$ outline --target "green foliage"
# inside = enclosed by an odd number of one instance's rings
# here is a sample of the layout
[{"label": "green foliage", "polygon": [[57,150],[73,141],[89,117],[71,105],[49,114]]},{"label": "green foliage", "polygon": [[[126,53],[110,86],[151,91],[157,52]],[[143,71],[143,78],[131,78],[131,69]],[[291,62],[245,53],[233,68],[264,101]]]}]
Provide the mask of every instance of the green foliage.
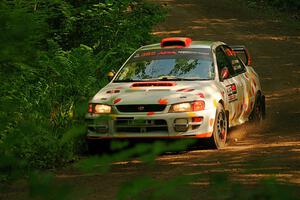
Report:
[{"label": "green foliage", "polygon": [[0,55],[0,63],[16,63],[25,65],[30,63],[37,58],[38,54],[38,48],[41,44],[41,39],[46,37],[48,32],[48,28],[45,17],[40,13],[33,12],[30,3],[34,1],[1,1],[0,6],[0,40],[1,44]]},{"label": "green foliage", "polygon": [[56,200],[64,200],[71,199],[69,200],[79,199],[81,194],[78,192],[72,191],[72,185],[68,184],[60,183],[55,182],[55,178],[54,174],[48,173],[34,172],[32,173],[31,173],[29,178],[30,194],[30,199],[35,199]]},{"label": "green foliage", "polygon": [[82,147],[85,130],[83,125],[88,99],[107,82],[104,75],[113,68],[117,69],[133,50],[151,40],[150,28],[162,18],[162,13],[157,5],[140,0],[112,1],[101,1],[47,0],[43,1],[29,0],[5,0],[0,2],[0,77],[1,81],[0,110],[0,149],[1,161],[9,158],[7,162],[1,164],[0,168],[7,174],[17,169],[44,168],[54,168],[74,159]]}]

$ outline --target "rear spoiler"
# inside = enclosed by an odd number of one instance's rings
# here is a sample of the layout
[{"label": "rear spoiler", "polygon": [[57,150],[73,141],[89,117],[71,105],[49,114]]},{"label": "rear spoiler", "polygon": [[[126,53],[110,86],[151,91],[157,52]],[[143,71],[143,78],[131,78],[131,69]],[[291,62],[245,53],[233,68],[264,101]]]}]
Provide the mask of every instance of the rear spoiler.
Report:
[{"label": "rear spoiler", "polygon": [[248,66],[251,65],[251,57],[249,53],[249,52],[245,46],[241,45],[233,45],[229,46],[236,54],[244,63],[244,64]]}]

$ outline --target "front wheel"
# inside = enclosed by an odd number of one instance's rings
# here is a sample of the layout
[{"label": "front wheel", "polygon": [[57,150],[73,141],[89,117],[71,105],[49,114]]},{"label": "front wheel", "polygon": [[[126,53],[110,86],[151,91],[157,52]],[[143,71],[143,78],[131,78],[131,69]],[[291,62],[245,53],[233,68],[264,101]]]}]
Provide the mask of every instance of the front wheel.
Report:
[{"label": "front wheel", "polygon": [[228,121],[224,107],[219,103],[217,106],[216,115],[214,125],[213,133],[209,141],[210,146],[217,149],[221,149],[225,147],[226,143],[228,128]]}]

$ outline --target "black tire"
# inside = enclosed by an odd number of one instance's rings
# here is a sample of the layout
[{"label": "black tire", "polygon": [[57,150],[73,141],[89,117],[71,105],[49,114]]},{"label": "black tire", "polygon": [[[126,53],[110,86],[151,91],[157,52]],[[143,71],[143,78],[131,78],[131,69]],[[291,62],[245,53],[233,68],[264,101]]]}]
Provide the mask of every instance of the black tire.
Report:
[{"label": "black tire", "polygon": [[101,154],[109,152],[110,148],[110,141],[108,140],[101,140],[91,139],[87,139],[86,141],[88,152],[89,154],[93,155],[97,154]]},{"label": "black tire", "polygon": [[219,103],[217,106],[216,115],[214,125],[213,133],[211,137],[208,142],[209,142],[209,146],[215,149],[221,149],[225,147],[227,138],[228,128],[228,121],[226,113],[224,108],[222,104]]},{"label": "black tire", "polygon": [[255,101],[253,109],[249,117],[249,121],[253,122],[257,124],[261,125],[265,117],[265,97],[259,94],[258,94]]}]

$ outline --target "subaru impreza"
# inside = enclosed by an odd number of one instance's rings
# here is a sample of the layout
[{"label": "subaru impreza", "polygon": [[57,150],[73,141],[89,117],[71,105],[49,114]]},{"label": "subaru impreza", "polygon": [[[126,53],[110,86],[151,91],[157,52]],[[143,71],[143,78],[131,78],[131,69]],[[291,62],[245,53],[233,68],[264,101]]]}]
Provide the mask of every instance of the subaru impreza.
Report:
[{"label": "subaru impreza", "polygon": [[110,72],[111,81],[90,100],[86,116],[87,124],[87,139],[91,143],[96,140],[105,140],[141,138],[205,138],[215,148],[223,148],[226,144],[228,128],[242,124],[249,120],[260,121],[265,116],[265,101],[258,75],[251,66],[251,58],[245,46],[231,46],[219,41],[194,41],[190,38],[183,37],[163,38],[160,43],[141,47],[130,56],[117,73]]}]

